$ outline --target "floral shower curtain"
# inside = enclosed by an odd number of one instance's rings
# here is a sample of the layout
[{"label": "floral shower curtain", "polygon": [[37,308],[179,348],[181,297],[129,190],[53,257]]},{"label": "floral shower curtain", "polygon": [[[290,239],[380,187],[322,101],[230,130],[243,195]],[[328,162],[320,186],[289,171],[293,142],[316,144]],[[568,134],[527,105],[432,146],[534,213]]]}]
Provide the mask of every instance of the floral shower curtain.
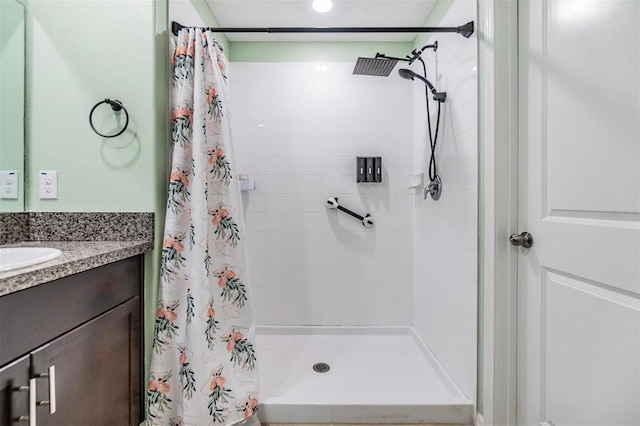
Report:
[{"label": "floral shower curtain", "polygon": [[149,382],[147,390],[147,425],[230,425],[251,418],[255,424],[258,402],[258,375],[254,341],[253,314],[249,295],[241,198],[235,167],[228,115],[227,61],[211,32],[196,28],[184,28],[173,38],[172,117],[173,152],[162,253],[159,290]]}]

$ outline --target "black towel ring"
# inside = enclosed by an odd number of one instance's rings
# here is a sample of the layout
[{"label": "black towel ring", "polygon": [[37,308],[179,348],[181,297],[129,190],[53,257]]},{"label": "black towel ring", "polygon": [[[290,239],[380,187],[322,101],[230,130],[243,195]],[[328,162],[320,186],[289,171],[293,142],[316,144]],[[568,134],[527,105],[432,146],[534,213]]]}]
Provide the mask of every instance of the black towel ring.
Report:
[{"label": "black towel ring", "polygon": [[[99,135],[106,138],[112,138],[120,135],[126,130],[129,123],[129,116],[127,111],[121,101],[115,100],[106,99],[98,103],[93,107],[90,113],[89,119],[90,125],[93,131]],[[126,117],[126,119],[124,126],[118,133],[111,135],[105,135],[99,132],[95,127],[92,121],[93,114],[97,107],[105,102],[110,105],[113,111],[117,112],[123,109]]]}]

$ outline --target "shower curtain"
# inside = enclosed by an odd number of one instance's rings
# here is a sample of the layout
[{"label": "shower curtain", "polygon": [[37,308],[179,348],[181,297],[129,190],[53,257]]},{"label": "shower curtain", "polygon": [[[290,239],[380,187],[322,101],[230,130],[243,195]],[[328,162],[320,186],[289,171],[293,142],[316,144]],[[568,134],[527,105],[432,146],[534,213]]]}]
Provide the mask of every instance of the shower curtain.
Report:
[{"label": "shower curtain", "polygon": [[173,149],[162,253],[158,298],[146,408],[147,425],[230,425],[249,419],[257,423],[258,393],[258,375],[254,339],[254,324],[248,283],[243,220],[239,183],[237,179],[230,130],[227,79],[227,60],[211,32],[196,28],[184,28],[172,41],[172,135]]}]

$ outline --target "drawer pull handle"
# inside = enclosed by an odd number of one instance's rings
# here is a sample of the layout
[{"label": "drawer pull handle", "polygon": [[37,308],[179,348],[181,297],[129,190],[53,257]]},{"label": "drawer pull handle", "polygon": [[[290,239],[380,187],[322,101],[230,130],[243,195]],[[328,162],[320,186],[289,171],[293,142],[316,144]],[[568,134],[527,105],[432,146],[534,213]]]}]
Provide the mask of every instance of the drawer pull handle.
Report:
[{"label": "drawer pull handle", "polygon": [[15,422],[24,422],[28,421],[30,426],[36,426],[36,378],[29,379],[29,386],[21,386],[15,389],[15,391],[24,392],[29,392],[29,416],[20,416],[14,419]]},{"label": "drawer pull handle", "polygon": [[55,370],[55,366],[50,366],[48,369],[48,373],[43,373],[36,376],[39,378],[48,378],[49,384],[49,400],[38,401],[37,404],[38,406],[49,405],[49,414],[54,414],[56,411],[56,391]]},{"label": "drawer pull handle", "polygon": [[28,415],[29,426],[36,426],[36,379],[32,378],[29,382],[29,417]]}]

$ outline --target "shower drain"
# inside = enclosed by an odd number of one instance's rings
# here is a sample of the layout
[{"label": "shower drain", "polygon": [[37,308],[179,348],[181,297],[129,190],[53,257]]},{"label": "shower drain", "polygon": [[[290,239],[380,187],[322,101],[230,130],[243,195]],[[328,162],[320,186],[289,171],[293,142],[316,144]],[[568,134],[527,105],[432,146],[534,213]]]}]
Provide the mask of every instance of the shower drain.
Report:
[{"label": "shower drain", "polygon": [[313,370],[316,372],[321,373],[325,373],[329,371],[330,370],[330,366],[328,364],[324,363],[317,363],[313,365]]}]

